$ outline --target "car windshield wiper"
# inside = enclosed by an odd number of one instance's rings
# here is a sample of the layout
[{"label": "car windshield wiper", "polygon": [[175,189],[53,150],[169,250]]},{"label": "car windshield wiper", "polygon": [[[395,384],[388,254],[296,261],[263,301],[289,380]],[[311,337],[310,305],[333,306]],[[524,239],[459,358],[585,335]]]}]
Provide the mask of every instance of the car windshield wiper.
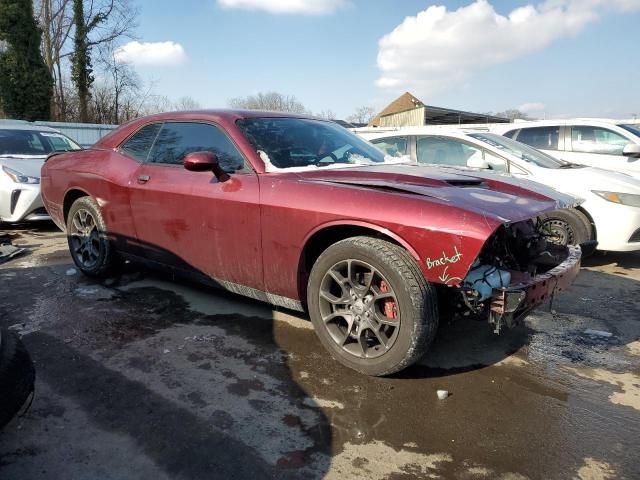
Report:
[{"label": "car windshield wiper", "polygon": [[581,168],[584,166],[579,164],[568,162],[566,162],[561,165],[557,168],[564,169]]}]

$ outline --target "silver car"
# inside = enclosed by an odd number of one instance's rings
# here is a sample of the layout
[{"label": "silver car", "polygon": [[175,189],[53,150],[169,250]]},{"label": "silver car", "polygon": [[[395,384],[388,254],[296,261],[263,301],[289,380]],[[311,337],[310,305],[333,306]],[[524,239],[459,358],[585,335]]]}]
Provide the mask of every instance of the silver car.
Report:
[{"label": "silver car", "polygon": [[81,150],[80,146],[68,137],[52,128],[25,123],[7,124],[2,123],[0,127],[0,222],[12,223],[25,221],[48,220],[49,216],[42,203],[40,193],[40,170],[46,158],[50,153],[60,151]]}]

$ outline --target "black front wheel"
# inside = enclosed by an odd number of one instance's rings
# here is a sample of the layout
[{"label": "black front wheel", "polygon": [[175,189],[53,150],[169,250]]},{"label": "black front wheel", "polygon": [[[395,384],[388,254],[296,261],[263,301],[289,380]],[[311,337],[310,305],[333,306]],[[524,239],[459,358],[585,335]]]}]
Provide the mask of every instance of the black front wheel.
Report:
[{"label": "black front wheel", "polygon": [[561,245],[579,245],[592,239],[592,230],[589,221],[581,212],[571,209],[553,211],[542,215],[539,218],[542,228],[550,242]]},{"label": "black front wheel", "polygon": [[308,285],[308,303],[311,319],[318,337],[334,358],[344,365],[365,374],[377,376],[392,374],[412,364],[424,355],[436,332],[438,321],[436,294],[434,289],[424,278],[418,265],[408,252],[399,246],[384,240],[367,237],[354,237],[337,242],[322,253],[313,266]]}]

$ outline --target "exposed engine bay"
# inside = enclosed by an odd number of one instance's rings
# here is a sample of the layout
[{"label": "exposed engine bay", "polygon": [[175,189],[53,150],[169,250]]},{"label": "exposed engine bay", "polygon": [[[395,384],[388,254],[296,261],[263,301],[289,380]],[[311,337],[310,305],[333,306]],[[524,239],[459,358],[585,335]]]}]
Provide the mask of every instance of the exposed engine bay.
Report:
[{"label": "exposed engine bay", "polygon": [[[513,326],[536,306],[566,286],[566,277],[574,278],[579,268],[580,261],[580,247],[558,245],[552,242],[550,233],[545,231],[537,218],[525,221],[503,225],[489,238],[458,289],[461,300],[457,305],[457,313],[466,316],[485,317],[495,326],[495,332],[498,333],[503,325]],[[566,275],[570,269],[573,275]]]}]

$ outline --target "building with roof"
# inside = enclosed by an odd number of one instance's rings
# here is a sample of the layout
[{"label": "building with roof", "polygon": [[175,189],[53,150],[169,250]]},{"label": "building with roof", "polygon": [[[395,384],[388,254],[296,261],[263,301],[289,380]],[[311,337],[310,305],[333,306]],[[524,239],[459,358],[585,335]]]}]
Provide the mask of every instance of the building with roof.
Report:
[{"label": "building with roof", "polygon": [[509,123],[510,119],[488,114],[476,113],[427,105],[410,93],[406,92],[393,101],[369,122],[368,126],[379,127],[399,127],[452,124]]}]

